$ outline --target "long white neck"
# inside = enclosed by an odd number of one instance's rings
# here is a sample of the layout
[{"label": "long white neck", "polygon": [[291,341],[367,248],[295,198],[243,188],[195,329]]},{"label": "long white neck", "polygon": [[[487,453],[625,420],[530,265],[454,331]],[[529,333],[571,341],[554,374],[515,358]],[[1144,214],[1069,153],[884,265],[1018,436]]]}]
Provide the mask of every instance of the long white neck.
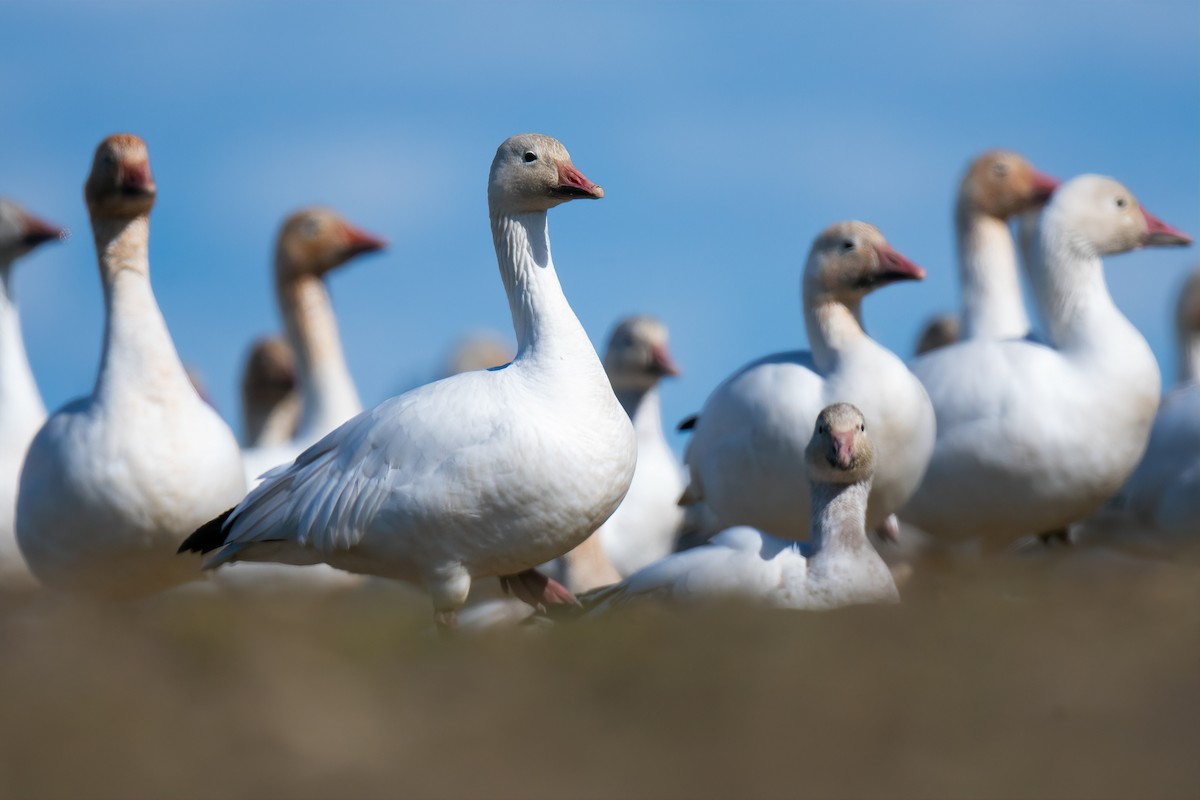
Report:
[{"label": "long white neck", "polygon": [[1178,367],[1177,384],[1184,385],[1195,383],[1200,380],[1200,331],[1184,328],[1180,328],[1178,336]]},{"label": "long white neck", "polygon": [[664,439],[661,415],[661,401],[657,385],[647,388],[617,388],[615,392],[617,399],[631,420],[639,442],[655,439]]},{"label": "long white neck", "polygon": [[18,311],[12,292],[11,261],[2,261],[0,265],[0,429],[5,435],[5,445],[9,444],[8,434],[14,426],[28,431],[30,438],[45,418],[46,411],[31,370],[23,342]]},{"label": "long white neck", "polygon": [[814,362],[820,372],[827,373],[836,368],[843,353],[868,338],[861,324],[861,304],[855,300],[851,305],[822,294],[813,298],[813,293],[806,291],[804,312],[806,329]]},{"label": "long white neck", "polygon": [[516,362],[531,361],[545,362],[583,358],[589,370],[593,365],[603,371],[590,341],[563,294],[552,262],[546,211],[507,215],[493,211],[490,222],[501,275],[509,302],[517,344]]},{"label": "long white neck", "polygon": [[1030,265],[1030,277],[1036,304],[1047,329],[1047,338],[1059,350],[1071,352],[1107,350],[1112,358],[1120,354],[1110,349],[1114,337],[1140,336],[1116,307],[1107,288],[1100,256],[1082,240],[1069,234],[1054,219],[1044,218],[1039,228],[1039,246],[1036,259]]},{"label": "long white neck", "polygon": [[956,228],[963,309],[962,316],[963,338],[1002,339],[1024,337],[1030,328],[1022,296],[1013,238],[1006,223],[992,216],[960,209],[956,216]]},{"label": "long white neck", "polygon": [[314,275],[297,276],[283,265],[277,264],[276,273],[277,296],[289,343],[294,351],[298,387],[302,409],[295,436],[298,441],[323,436],[362,410],[361,402],[346,363],[330,298],[322,279]]},{"label": "long white neck", "polygon": [[249,402],[243,402],[244,436],[244,447],[272,447],[284,445],[293,439],[296,430],[301,408],[300,395],[293,390],[272,405],[265,405]]},{"label": "long white neck", "polygon": [[182,365],[151,288],[148,256],[149,216],[143,215],[130,220],[92,219],[106,306],[105,334],[100,369],[94,394],[100,402],[120,402],[131,395],[162,400],[184,396],[198,397]]},{"label": "long white neck", "polygon": [[873,554],[874,550],[866,535],[865,524],[866,507],[871,485],[869,480],[851,484],[812,483],[811,494],[810,536],[816,550],[813,561],[869,551]]}]

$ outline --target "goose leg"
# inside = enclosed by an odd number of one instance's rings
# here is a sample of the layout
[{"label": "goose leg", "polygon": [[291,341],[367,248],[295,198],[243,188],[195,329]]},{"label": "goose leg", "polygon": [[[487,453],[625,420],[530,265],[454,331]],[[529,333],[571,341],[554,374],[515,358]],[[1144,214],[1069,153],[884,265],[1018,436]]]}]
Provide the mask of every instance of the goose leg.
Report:
[{"label": "goose leg", "polygon": [[434,620],[439,633],[444,639],[453,636],[457,626],[457,612],[466,603],[471,583],[471,576],[461,564],[454,564],[436,571],[427,578],[425,582],[430,592],[434,610]]},{"label": "goose leg", "polygon": [[1070,537],[1068,527],[1058,529],[1041,533],[1037,535],[1038,540],[1046,547],[1051,547],[1057,545],[1070,546],[1072,543]]}]

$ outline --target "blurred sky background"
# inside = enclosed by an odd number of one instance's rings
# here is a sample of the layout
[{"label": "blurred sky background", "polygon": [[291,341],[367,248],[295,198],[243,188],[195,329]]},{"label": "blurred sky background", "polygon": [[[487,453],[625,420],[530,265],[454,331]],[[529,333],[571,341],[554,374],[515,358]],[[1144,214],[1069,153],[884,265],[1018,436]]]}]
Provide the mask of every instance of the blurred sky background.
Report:
[{"label": "blurred sky background", "polygon": [[[236,381],[249,340],[278,326],[269,270],[276,224],[287,211],[309,203],[327,203],[392,241],[391,249],[334,275],[331,285],[349,364],[367,406],[433,376],[457,338],[490,327],[513,337],[486,218],[486,176],[495,147],[509,134],[537,130],[562,139],[580,169],[608,192],[602,202],[570,204],[551,214],[555,260],[568,298],[599,348],[615,318],[629,312],[651,312],[666,320],[684,376],[663,389],[668,424],[697,409],[720,379],[752,357],[805,344],[798,278],[813,234],[836,219],[860,218],[877,224],[896,248],[927,268],[927,281],[885,288],[865,303],[866,322],[875,337],[906,356],[925,317],[958,306],[951,216],[954,192],[967,160],[988,147],[1014,148],[1057,177],[1100,171],[1123,180],[1152,212],[1195,235],[1200,233],[1200,3],[1194,2],[511,2],[445,3],[11,0],[0,5],[0,193],[73,230],[69,242],[45,247],[18,267],[17,289],[31,362],[49,408],[92,389],[102,337],[102,298],[81,189],[95,145],[109,132],[132,131],[147,139],[159,192],[150,241],[153,285],[182,358],[200,368],[221,411],[239,431]],[[1170,382],[1176,372],[1171,319],[1175,290],[1200,255],[1194,249],[1145,251],[1109,259],[1107,273],[1117,304],[1148,337]]]}]

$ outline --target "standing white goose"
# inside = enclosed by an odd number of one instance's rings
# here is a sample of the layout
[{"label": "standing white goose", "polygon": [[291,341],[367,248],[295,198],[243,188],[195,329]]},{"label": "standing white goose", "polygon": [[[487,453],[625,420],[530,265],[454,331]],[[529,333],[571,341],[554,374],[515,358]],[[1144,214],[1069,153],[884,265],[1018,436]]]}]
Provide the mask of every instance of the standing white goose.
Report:
[{"label": "standing white goose", "polygon": [[1014,243],[1008,222],[1008,218],[1036,209],[1046,202],[1058,185],[1058,181],[1036,170],[1027,159],[1011,151],[996,150],[983,153],[971,163],[961,182],[955,212],[955,225],[963,307],[960,339],[994,339],[1021,338],[1029,334],[1030,326],[1023,299]]},{"label": "standing white goose", "polygon": [[328,273],[361,254],[379,251],[386,246],[386,241],[355,226],[331,209],[315,207],[296,211],[285,219],[277,238],[274,273],[278,305],[284,321],[287,341],[293,352],[300,403],[300,415],[294,437],[283,445],[249,449],[243,454],[247,480],[252,486],[266,470],[290,461],[330,431],[362,411],[362,405],[344,358],[332,304],[323,280]]},{"label": "standing white goose", "polygon": [[864,416],[855,406],[840,402],[821,410],[805,452],[811,508],[811,543],[805,554],[797,543],[772,537],[745,525],[727,529],[705,545],[667,557],[639,571],[617,585],[596,592],[584,599],[592,614],[602,613],[640,599],[679,601],[713,600],[733,596],[781,608],[821,610],[856,604],[898,602],[899,596],[890,571],[868,540],[865,527],[867,501],[876,461]]},{"label": "standing white goose", "polygon": [[283,446],[294,438],[299,419],[301,404],[297,384],[294,355],[286,341],[281,336],[265,336],[255,342],[246,358],[241,381],[241,399],[243,423],[243,445],[253,448]]},{"label": "standing white goose", "polygon": [[1105,284],[1101,257],[1145,246],[1189,244],[1191,239],[1144,211],[1127,188],[1109,178],[1085,174],[1061,186],[1043,212],[1039,229],[1039,256],[1029,267],[1037,305],[1046,327],[1046,344],[1023,340],[961,342],[915,359],[911,366],[927,388],[938,417],[937,447],[924,480],[900,517],[942,540],[984,539],[985,544],[1003,545],[1023,536],[1058,529],[1091,513],[1118,489],[1141,457],[1158,402],[1160,381],[1157,363],[1144,339],[1115,306]]},{"label": "standing white goose", "polygon": [[691,480],[683,502],[702,503],[716,530],[745,523],[782,538],[799,539],[808,537],[809,499],[805,486],[807,432],[823,407],[840,400],[856,404],[873,422],[873,440],[880,456],[867,513],[867,526],[874,531],[907,500],[919,481],[934,445],[934,415],[924,390],[901,359],[871,339],[862,328],[860,303],[869,292],[893,282],[924,278],[924,271],[890,247],[877,228],[862,222],[841,222],[824,230],[812,244],[803,279],[804,315],[812,352],[789,352],[768,356],[741,369],[716,388],[699,414],[685,458]]},{"label": "standing white goose", "polygon": [[237,442],[226,424],[197,394],[183,368],[151,289],[148,256],[149,218],[156,194],[145,143],[135,135],[119,134],[107,138],[98,146],[84,191],[97,247],[106,308],[105,334],[99,372],[93,394],[70,403],[50,417],[31,444],[21,476],[17,513],[17,537],[23,555],[39,581],[58,589],[121,596],[145,595],[200,576],[200,560],[172,556],[182,536],[244,495],[245,487]]},{"label": "standing white goose", "polygon": [[1200,547],[1200,269],[1192,273],[1180,294],[1176,314],[1179,355],[1178,386],[1164,397],[1154,422],[1145,453],[1123,490],[1123,503],[1135,523],[1147,527],[1129,544],[1171,552]]},{"label": "standing white goose", "polygon": [[28,446],[45,420],[46,412],[26,355],[13,289],[12,268],[15,262],[40,244],[66,236],[64,231],[29,214],[14,202],[0,198],[0,586],[11,588],[33,585],[33,580],[19,552],[15,537],[15,510],[20,471]]},{"label": "standing white goose", "polygon": [[354,418],[301,455],[294,464],[273,470],[243,502],[190,537],[180,550],[219,551],[207,564],[212,567],[240,559],[305,564],[324,562],[350,571],[423,583],[431,594],[437,623],[452,628],[474,578],[500,575],[518,595],[534,604],[566,599],[563,589],[532,570],[581,543],[614,511],[630,486],[636,459],[636,438],[586,334],[563,296],[550,254],[547,210],[575,198],[601,198],[604,192],[580,173],[559,141],[539,134],[523,134],[502,142],[491,165],[488,194],[493,239],[519,345],[515,361],[501,368],[460,374],[412,390]]},{"label": "standing white goose", "polygon": [[588,541],[565,556],[568,586],[574,591],[586,591],[631,574],[671,553],[683,521],[683,511],[677,502],[684,487],[682,470],[664,437],[658,384],[663,377],[680,374],[668,350],[668,333],[664,324],[653,316],[639,315],[622,319],[610,335],[603,363],[617,397],[633,423],[637,436],[638,456],[633,481],[621,505]]}]

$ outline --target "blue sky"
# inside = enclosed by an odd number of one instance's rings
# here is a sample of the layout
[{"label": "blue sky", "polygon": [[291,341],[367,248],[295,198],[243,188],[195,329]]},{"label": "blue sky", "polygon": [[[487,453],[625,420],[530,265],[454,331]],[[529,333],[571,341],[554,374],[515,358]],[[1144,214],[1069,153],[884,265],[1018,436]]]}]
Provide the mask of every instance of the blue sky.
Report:
[{"label": "blue sky", "polygon": [[[968,159],[991,146],[1017,149],[1056,177],[1099,171],[1122,179],[1155,214],[1193,234],[1200,234],[1200,4],[1193,2],[751,2],[421,3],[23,0],[0,5],[0,193],[73,230],[70,242],[48,247],[18,268],[17,288],[32,365],[50,408],[92,388],[100,346],[103,308],[81,188],[96,143],[109,132],[132,131],[147,139],[160,194],[153,220],[151,259],[154,288],[182,357],[200,368],[221,411],[237,426],[236,379],[247,342],[278,325],[268,266],[275,226],[286,212],[303,204],[326,203],[392,240],[392,249],[335,275],[331,282],[350,368],[368,405],[432,376],[455,340],[471,329],[511,330],[486,223],[486,174],[497,143],[512,133],[537,130],[561,138],[584,173],[607,189],[606,200],[564,206],[551,216],[555,258],[567,296],[598,346],[619,315],[646,311],[666,320],[684,375],[663,390],[668,421],[695,410],[721,378],[752,357],[805,344],[799,308],[799,274],[812,236],[831,221],[854,217],[878,224],[895,247],[928,269],[926,282],[888,287],[866,302],[865,321],[876,338],[905,355],[926,316],[958,306],[951,218],[954,188]],[[1143,251],[1110,259],[1107,272],[1116,302],[1147,336],[1169,381],[1175,372],[1169,309],[1185,271],[1200,260],[1194,250]]]}]

